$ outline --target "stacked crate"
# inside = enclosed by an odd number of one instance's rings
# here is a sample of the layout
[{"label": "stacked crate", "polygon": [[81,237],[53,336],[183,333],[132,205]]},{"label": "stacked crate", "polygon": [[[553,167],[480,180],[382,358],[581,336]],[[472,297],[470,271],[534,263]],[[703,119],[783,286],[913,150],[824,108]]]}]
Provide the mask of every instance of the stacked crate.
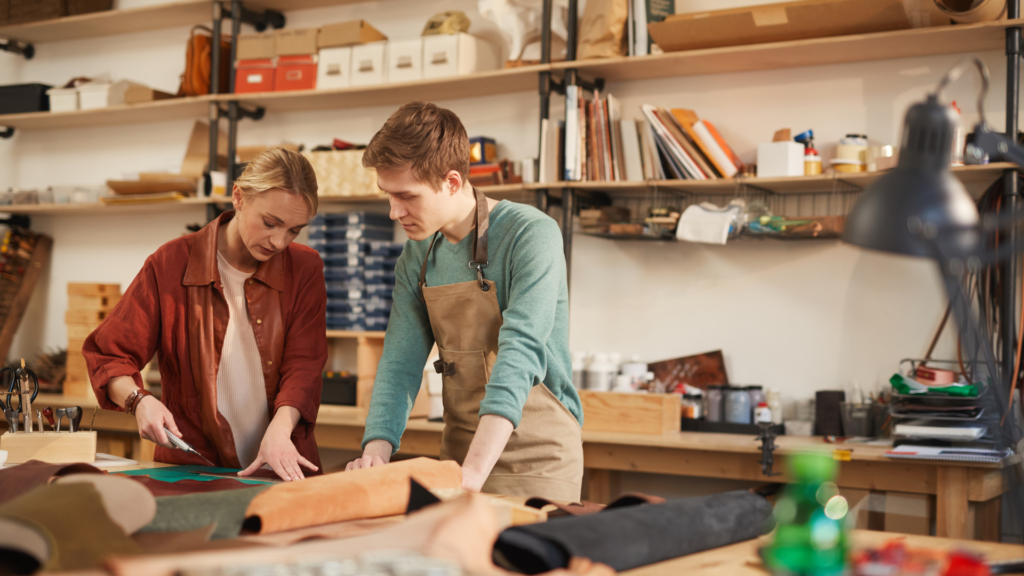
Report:
[{"label": "stacked crate", "polygon": [[394,242],[394,228],[389,216],[362,211],[316,215],[310,228],[309,245],[318,250],[325,264],[324,270],[327,292],[327,328],[331,330],[362,331],[382,331],[386,329],[390,313],[395,282],[395,266],[404,244]]},{"label": "stacked crate", "polygon": [[91,332],[95,330],[113,309],[121,297],[120,284],[68,283],[68,307],[65,317],[68,339],[66,374],[63,389],[64,396],[79,398],[95,398],[94,393],[89,381],[88,370],[82,350],[84,342]]}]

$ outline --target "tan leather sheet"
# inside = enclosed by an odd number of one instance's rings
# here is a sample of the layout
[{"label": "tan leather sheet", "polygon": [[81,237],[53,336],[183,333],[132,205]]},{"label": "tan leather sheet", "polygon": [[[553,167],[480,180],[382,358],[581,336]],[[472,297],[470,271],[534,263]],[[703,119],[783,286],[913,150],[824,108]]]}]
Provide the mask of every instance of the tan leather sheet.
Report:
[{"label": "tan leather sheet", "polygon": [[273,533],[350,520],[384,517],[405,513],[409,501],[410,480],[414,479],[428,490],[442,490],[462,487],[461,467],[453,461],[442,462],[425,458],[416,458],[383,466],[311,477],[301,481],[273,485],[253,499],[246,511],[245,531],[258,534]]}]

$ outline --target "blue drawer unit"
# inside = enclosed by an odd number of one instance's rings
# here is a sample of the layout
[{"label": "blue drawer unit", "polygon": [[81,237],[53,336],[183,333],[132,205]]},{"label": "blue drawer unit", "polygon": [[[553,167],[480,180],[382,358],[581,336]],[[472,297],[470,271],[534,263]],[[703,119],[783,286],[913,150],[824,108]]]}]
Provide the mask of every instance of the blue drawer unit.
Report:
[{"label": "blue drawer unit", "polygon": [[348,280],[344,281],[326,281],[326,291],[328,298],[338,298],[347,299],[351,298],[360,299],[365,291],[365,283],[361,280]]},{"label": "blue drawer unit", "polygon": [[396,267],[398,258],[397,257],[379,256],[364,256],[362,264],[367,270],[387,270],[394,271]]},{"label": "blue drawer unit", "polygon": [[321,254],[325,267],[337,266],[352,267],[365,267],[368,257],[360,254],[336,253]]},{"label": "blue drawer unit", "polygon": [[396,281],[396,275],[394,270],[378,269],[364,269],[364,279],[368,284],[381,283],[394,285]]},{"label": "blue drawer unit", "polygon": [[364,273],[364,268],[357,266],[326,266],[324,269],[325,280],[332,281],[365,280]]},{"label": "blue drawer unit", "polygon": [[393,226],[393,222],[387,214],[383,214],[364,211],[351,211],[353,212],[339,213],[319,214],[314,219],[312,224],[317,225],[345,225],[366,224],[381,227]]},{"label": "blue drawer unit", "polygon": [[367,316],[364,320],[364,326],[367,331],[386,331],[388,324],[388,318],[384,317],[377,317]]},{"label": "blue drawer unit", "polygon": [[373,240],[367,242],[367,250],[366,254],[373,256],[378,256],[396,258],[401,255],[404,244],[399,242],[371,241]]},{"label": "blue drawer unit", "polygon": [[327,305],[327,311],[330,313],[360,313],[379,317],[382,316],[387,317],[390,313],[393,303],[391,299],[361,299],[357,300],[343,299],[329,299]]}]

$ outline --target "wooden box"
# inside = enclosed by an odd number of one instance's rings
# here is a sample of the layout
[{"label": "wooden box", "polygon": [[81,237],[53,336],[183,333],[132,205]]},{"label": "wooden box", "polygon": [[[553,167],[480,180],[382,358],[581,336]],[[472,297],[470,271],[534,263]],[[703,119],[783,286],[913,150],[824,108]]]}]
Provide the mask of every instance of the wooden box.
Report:
[{"label": "wooden box", "polygon": [[68,309],[65,314],[65,323],[69,325],[72,324],[97,324],[105,319],[109,311],[93,309],[91,310],[73,309]]},{"label": "wooden box", "polygon": [[589,431],[615,432],[656,435],[679,431],[681,424],[681,396],[676,394],[619,393],[582,390],[579,393],[583,405],[584,419],[583,429]]},{"label": "wooden box", "polygon": [[68,306],[69,310],[96,310],[109,311],[114,308],[121,298],[120,294],[95,296],[69,295],[69,302]]},{"label": "wooden box", "polygon": [[67,292],[69,296],[119,296],[121,293],[120,284],[73,283],[68,283],[68,290]]},{"label": "wooden box", "polygon": [[91,463],[95,462],[97,435],[96,431],[78,432],[56,432],[52,431],[38,432],[22,432],[14,433],[8,432],[0,436],[0,449],[8,451],[7,464],[17,464],[33,460],[37,460],[49,463]]}]

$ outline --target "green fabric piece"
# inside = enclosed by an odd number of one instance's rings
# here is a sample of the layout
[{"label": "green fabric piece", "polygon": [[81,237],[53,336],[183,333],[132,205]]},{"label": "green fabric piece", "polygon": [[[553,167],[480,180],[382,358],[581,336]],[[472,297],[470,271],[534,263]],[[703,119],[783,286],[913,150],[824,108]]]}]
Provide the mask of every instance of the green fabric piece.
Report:
[{"label": "green fabric piece", "polygon": [[928,387],[924,390],[917,389],[906,381],[906,377],[900,374],[895,374],[890,378],[890,383],[899,394],[928,395],[936,395],[962,397],[977,397],[979,393],[978,385],[974,384],[970,384],[963,386]]},{"label": "green fabric piece", "polygon": [[[48,541],[51,552],[50,557],[43,567],[43,571],[86,570],[100,568],[104,560],[111,555],[135,555],[143,553],[138,545],[109,517],[99,493],[93,485],[88,483],[62,483],[41,486],[0,506],[0,517],[22,523],[40,534]],[[0,565],[0,574],[5,570]]]},{"label": "green fabric piece", "polygon": [[[484,271],[485,278],[496,283],[496,293],[503,321],[499,334],[499,350],[478,415],[494,414],[505,417],[518,427],[527,397],[533,386],[543,382],[582,425],[583,419],[581,400],[572,383],[572,367],[568,341],[568,290],[561,232],[555,221],[532,206],[502,200],[491,210],[488,234],[488,266]],[[420,241],[407,241],[396,267],[396,282],[382,358],[378,366],[362,445],[374,439],[386,439],[398,452],[400,439],[421,384],[423,368],[434,341],[425,304],[420,300],[419,275],[430,244],[430,238]],[[472,258],[473,236],[471,232],[456,245],[439,236],[426,274],[427,286],[440,286],[476,280],[476,271],[466,265]]]},{"label": "green fabric piece", "polygon": [[270,486],[261,486],[251,488],[176,496],[156,497],[157,509],[154,520],[138,532],[181,532],[190,531],[216,524],[216,528],[211,537],[212,540],[234,538],[239,536],[249,503],[260,493]]},{"label": "green fabric piece", "polygon": [[[183,480],[210,481],[224,479],[223,477],[205,475],[201,473],[232,474],[238,473],[240,469],[225,468],[191,465],[176,466],[122,471],[115,473],[133,476],[147,476],[154,479],[166,482],[175,482]],[[267,480],[253,480],[240,477],[231,479],[247,484],[263,486],[267,485]]]}]

